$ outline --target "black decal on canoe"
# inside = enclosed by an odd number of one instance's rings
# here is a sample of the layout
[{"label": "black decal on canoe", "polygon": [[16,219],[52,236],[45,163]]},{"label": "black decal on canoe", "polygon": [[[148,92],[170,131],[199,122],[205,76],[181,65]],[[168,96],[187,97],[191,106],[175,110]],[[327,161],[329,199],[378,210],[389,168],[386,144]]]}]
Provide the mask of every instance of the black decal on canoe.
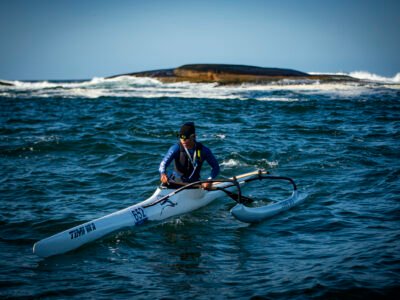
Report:
[{"label": "black decal on canoe", "polygon": [[80,227],[73,230],[69,231],[70,237],[71,239],[75,239],[80,237],[95,230],[96,230],[95,224],[94,223],[90,223],[88,224]]},{"label": "black decal on canoe", "polygon": [[85,226],[86,232],[87,233],[91,232],[92,231],[96,230],[96,228],[94,224],[95,223],[91,223]]},{"label": "black decal on canoe", "polygon": [[71,239],[75,239],[83,235],[85,235],[86,231],[85,233],[85,228],[82,226],[78,228],[70,231],[69,233],[71,237]]},{"label": "black decal on canoe", "polygon": [[140,225],[144,223],[147,219],[147,215],[146,217],[144,210],[140,207],[139,207],[132,210],[131,211],[131,212],[134,217],[135,221],[135,225]]}]

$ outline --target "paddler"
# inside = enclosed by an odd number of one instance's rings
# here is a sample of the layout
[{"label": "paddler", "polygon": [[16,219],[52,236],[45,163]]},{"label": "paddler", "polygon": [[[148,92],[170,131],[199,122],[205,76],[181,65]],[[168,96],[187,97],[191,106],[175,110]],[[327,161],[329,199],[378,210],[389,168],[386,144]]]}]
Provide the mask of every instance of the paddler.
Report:
[{"label": "paddler", "polygon": [[[179,142],[172,146],[170,148],[160,164],[159,170],[160,174],[160,180],[164,185],[168,185],[170,180],[177,182],[188,183],[195,182],[200,180],[200,173],[204,160],[211,166],[211,173],[207,180],[216,178],[220,170],[219,164],[209,148],[196,141],[195,126],[194,122],[187,122],[182,125],[179,132]],[[168,175],[166,170],[173,160],[174,162],[174,171]],[[202,188],[207,189],[211,187],[211,183],[203,183]]]}]

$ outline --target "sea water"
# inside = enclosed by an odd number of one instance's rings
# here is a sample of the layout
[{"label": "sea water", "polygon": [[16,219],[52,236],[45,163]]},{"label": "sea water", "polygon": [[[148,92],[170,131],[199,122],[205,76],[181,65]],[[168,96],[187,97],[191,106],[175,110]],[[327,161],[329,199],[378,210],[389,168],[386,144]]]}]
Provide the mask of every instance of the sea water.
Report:
[{"label": "sea water", "polygon": [[[280,81],[270,84],[226,86],[184,83],[165,84],[150,78],[122,77],[110,80],[99,78],[87,81],[53,82],[14,82],[12,87],[0,86],[0,298],[153,299],[248,299],[254,297],[279,299],[336,298],[393,298],[400,293],[400,85],[398,78],[367,77],[357,74],[364,79],[358,82]],[[235,202],[223,197],[207,207],[186,215],[170,219],[156,226],[118,232],[70,253],[44,259],[32,254],[32,245],[39,240],[89,220],[100,217],[139,202],[150,196],[159,184],[158,165],[169,147],[177,142],[176,132],[184,121],[196,122],[197,139],[212,150],[221,165],[220,177],[228,177],[259,169],[267,169],[271,174],[292,177],[301,191],[308,193],[307,200],[299,206],[258,224],[249,225],[236,220],[229,212]],[[244,189],[244,195],[268,199],[281,196],[265,181],[253,183]],[[201,176],[208,178],[210,169],[205,165]]]}]

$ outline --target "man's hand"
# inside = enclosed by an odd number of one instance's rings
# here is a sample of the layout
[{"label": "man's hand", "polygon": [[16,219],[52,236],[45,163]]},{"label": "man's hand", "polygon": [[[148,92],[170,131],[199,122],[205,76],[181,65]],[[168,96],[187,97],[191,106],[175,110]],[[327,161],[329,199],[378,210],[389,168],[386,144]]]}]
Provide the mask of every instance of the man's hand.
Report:
[{"label": "man's hand", "polygon": [[169,182],[167,175],[164,173],[162,174],[161,175],[160,179],[163,184],[168,184]]},{"label": "man's hand", "polygon": [[206,190],[210,190],[212,186],[212,183],[210,182],[208,183],[207,181],[206,183],[202,183],[202,188]]}]

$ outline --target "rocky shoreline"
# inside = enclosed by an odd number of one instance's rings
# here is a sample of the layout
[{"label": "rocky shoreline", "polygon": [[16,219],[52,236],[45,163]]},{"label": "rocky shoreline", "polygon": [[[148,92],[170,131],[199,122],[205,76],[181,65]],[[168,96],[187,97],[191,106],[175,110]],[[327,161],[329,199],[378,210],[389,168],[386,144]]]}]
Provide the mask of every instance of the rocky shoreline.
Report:
[{"label": "rocky shoreline", "polygon": [[297,70],[274,68],[267,68],[242,65],[216,64],[190,64],[170,69],[166,69],[138,72],[123,74],[107,77],[109,79],[124,76],[147,77],[154,78],[165,83],[182,82],[205,83],[231,84],[254,83],[267,83],[282,80],[306,80],[333,81],[359,81],[352,77],[344,75],[311,75]]},{"label": "rocky shoreline", "polygon": [[3,81],[0,80],[0,86],[14,86],[14,84]]},{"label": "rocky shoreline", "polygon": [[[330,75],[328,74],[314,75],[299,71],[290,69],[271,68],[267,68],[252,66],[224,64],[192,64],[181,66],[177,68],[165,69],[137,72],[124,74],[119,74],[105,78],[110,79],[123,76],[148,77],[156,79],[164,83],[186,82],[199,83],[217,83],[220,85],[232,85],[246,83],[260,84],[280,81],[283,80],[296,80],[330,82],[347,81],[359,82],[359,79],[344,75]],[[15,84],[0,80],[0,86],[13,86]]]}]

